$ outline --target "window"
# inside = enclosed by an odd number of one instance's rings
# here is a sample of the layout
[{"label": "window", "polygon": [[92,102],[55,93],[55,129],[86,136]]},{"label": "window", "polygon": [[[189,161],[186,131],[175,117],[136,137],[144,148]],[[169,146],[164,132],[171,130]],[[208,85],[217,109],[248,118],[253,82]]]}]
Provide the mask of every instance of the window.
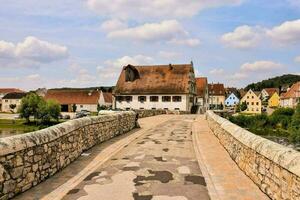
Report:
[{"label": "window", "polygon": [[125,96],[125,100],[128,102],[131,102],[132,100],[132,96]]},{"label": "window", "polygon": [[174,109],[179,111],[181,109],[178,108],[176,108]]},{"label": "window", "polygon": [[80,108],[83,108],[83,105],[80,105]]},{"label": "window", "polygon": [[247,99],[249,99],[249,96],[247,96]]},{"label": "window", "polygon": [[5,102],[8,102],[8,100],[5,100]]},{"label": "window", "polygon": [[247,102],[247,105],[249,105],[249,102]]},{"label": "window", "polygon": [[252,102],[251,105],[254,105],[254,102]]},{"label": "window", "polygon": [[139,108],[140,110],[144,110],[144,108]]},{"label": "window", "polygon": [[164,108],[164,110],[168,110],[168,108]]},{"label": "window", "polygon": [[156,108],[152,108],[152,110],[156,110]]},{"label": "window", "polygon": [[126,108],[127,111],[131,110],[129,109],[131,108]]},{"label": "window", "polygon": [[194,102],[194,98],[192,97],[190,97],[190,103],[193,103]]},{"label": "window", "polygon": [[254,96],[252,96],[252,99],[254,99]]},{"label": "window", "polygon": [[256,110],[257,111],[259,111],[258,107]]},{"label": "window", "polygon": [[171,102],[171,96],[162,96],[162,102]]},{"label": "window", "polygon": [[120,102],[124,100],[124,97],[122,96],[116,96],[116,100]]},{"label": "window", "polygon": [[172,99],[173,102],[181,102],[182,101],[182,97],[180,96],[173,96]]},{"label": "window", "polygon": [[150,96],[150,102],[158,102],[159,97],[157,96]]},{"label": "window", "polygon": [[257,102],[256,105],[259,105],[259,102]]},{"label": "window", "polygon": [[138,96],[138,101],[143,103],[144,102],[145,102],[147,98],[145,97],[147,96]]}]

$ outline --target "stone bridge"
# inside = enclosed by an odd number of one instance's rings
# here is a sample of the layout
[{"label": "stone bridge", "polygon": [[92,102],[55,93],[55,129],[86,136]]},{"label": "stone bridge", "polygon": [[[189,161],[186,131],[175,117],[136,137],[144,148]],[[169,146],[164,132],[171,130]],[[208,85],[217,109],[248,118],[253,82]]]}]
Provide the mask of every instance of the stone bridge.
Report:
[{"label": "stone bridge", "polygon": [[[136,116],[134,112],[125,112],[98,117],[86,118],[71,121],[43,130],[23,135],[0,139],[0,199],[7,199],[11,198],[23,200],[41,199],[46,200],[65,199],[92,200],[96,199],[109,200],[195,200],[217,199],[232,200],[246,199],[250,200],[279,199],[300,199],[300,154],[294,151],[254,135],[218,116],[211,112],[205,115],[172,115],[161,113],[142,113],[143,118],[139,120],[140,128],[136,128]],[[156,116],[148,117],[146,116],[160,114]]]}]

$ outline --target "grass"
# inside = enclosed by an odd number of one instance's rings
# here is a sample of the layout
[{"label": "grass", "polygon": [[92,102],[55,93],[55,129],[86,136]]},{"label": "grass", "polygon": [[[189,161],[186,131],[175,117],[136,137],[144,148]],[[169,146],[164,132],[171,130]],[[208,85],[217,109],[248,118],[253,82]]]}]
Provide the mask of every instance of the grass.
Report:
[{"label": "grass", "polygon": [[29,123],[25,123],[27,122],[23,119],[15,119],[17,120],[11,119],[0,119],[0,132],[1,130],[4,131],[12,132],[25,133],[35,131],[46,128],[65,121],[66,120],[60,120],[59,122],[55,121],[51,121],[49,124],[45,125],[41,125],[33,121]]}]

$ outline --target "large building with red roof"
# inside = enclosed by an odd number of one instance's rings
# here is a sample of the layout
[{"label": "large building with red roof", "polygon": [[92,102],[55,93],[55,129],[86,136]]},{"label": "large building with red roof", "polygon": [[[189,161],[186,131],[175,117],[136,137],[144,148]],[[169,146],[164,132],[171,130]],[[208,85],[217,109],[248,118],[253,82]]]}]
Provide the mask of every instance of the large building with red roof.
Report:
[{"label": "large building with red roof", "polygon": [[223,109],[225,104],[225,91],[224,84],[218,83],[213,83],[208,85],[209,97],[209,105],[210,109]]},{"label": "large building with red roof", "polygon": [[64,112],[73,112],[77,111],[86,110],[93,112],[97,112],[97,109],[98,105],[101,106],[105,106],[110,107],[112,104],[112,94],[96,90],[87,90],[67,89],[52,89],[48,90],[44,98],[47,100],[54,100],[58,102],[61,106],[61,111]]},{"label": "large building with red roof", "polygon": [[208,82],[206,77],[199,77],[197,78],[196,79],[196,93],[197,91],[196,98],[196,103],[198,108],[198,112],[196,113],[205,113],[209,108],[209,101],[208,86]]},{"label": "large building with red roof", "polygon": [[115,97],[114,107],[118,109],[128,110],[131,109],[163,109],[167,110],[190,111],[194,103],[194,98],[196,94],[196,88],[193,64],[177,64],[145,66],[136,66],[130,65],[123,67],[113,93]]}]

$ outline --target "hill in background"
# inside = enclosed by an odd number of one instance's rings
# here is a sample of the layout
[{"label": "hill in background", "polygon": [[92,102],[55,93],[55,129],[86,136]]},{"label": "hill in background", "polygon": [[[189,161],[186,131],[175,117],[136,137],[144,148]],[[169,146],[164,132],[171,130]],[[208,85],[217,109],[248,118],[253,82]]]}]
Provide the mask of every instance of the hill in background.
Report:
[{"label": "hill in background", "polygon": [[260,82],[250,84],[244,88],[247,90],[251,89],[256,91],[260,91],[265,88],[280,88],[283,86],[289,85],[290,86],[295,83],[299,81],[300,81],[300,75],[288,74],[280,76],[279,76],[265,80],[264,80]]}]

